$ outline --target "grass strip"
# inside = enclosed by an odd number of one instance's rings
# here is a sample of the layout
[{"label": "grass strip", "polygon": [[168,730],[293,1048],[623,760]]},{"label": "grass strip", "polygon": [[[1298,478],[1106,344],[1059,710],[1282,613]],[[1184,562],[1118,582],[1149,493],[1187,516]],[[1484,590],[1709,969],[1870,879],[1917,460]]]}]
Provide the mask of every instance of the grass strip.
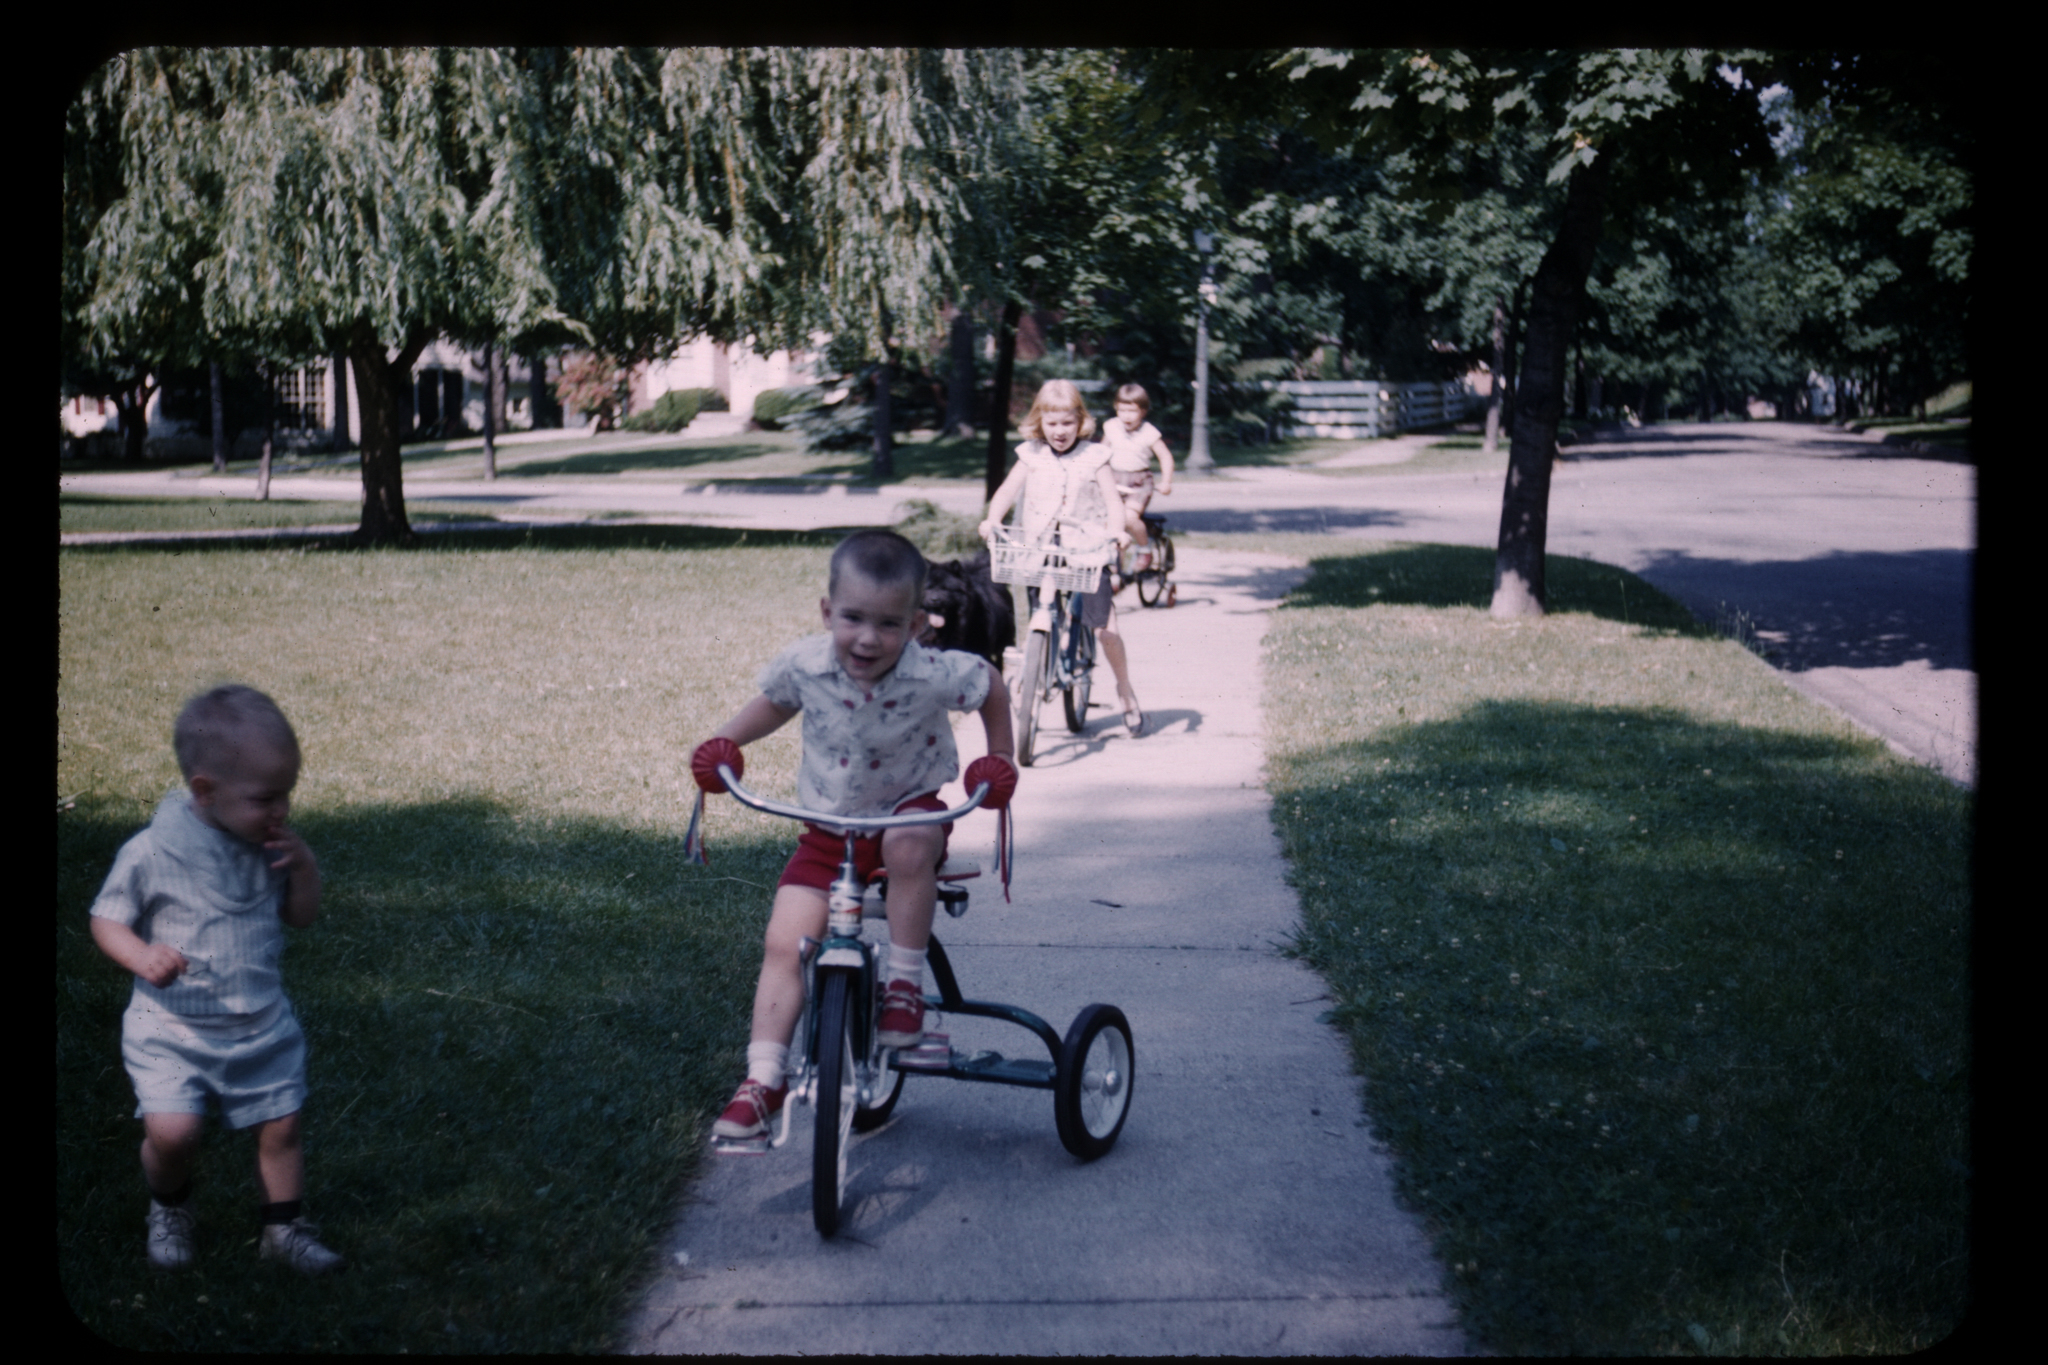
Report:
[{"label": "grass strip", "polygon": [[1623,570],[1552,557],[1549,617],[1510,624],[1489,618],[1490,550],[1391,544],[1334,556],[1324,541],[1309,578],[1275,615],[1266,654],[1270,792],[1304,916],[1296,948],[1329,982],[1332,1021],[1348,1034],[1376,1135],[1395,1153],[1401,1194],[1425,1219],[1468,1327],[1499,1354],[1900,1353],[1926,1348],[1955,1329],[1966,1303],[1970,1136],[1970,796],[1791,691],[1762,663]]},{"label": "grass strip", "polygon": [[[176,550],[97,547],[62,550],[56,905],[58,1267],[68,1306],[106,1341],[138,1350],[540,1352],[607,1350],[737,1074],[769,892],[788,847],[785,825],[723,802],[712,818],[713,868],[683,868],[687,748],[740,704],[771,647],[813,629],[832,534],[768,535],[680,527],[572,528],[436,536],[412,552],[218,542]],[[135,1103],[118,1056],[118,1021],[130,980],[92,947],[85,914],[116,850],[178,778],[167,738],[176,708],[192,691],[226,678],[248,681],[280,699],[306,749],[294,820],[321,859],[327,888],[322,922],[291,935],[284,978],[309,1035],[308,1209],[351,1269],[313,1282],[256,1259],[252,1139],[210,1124],[196,1186],[201,1260],[193,1271],[164,1277],[146,1267]],[[795,727],[749,748],[749,770],[770,792],[794,787]]]}]

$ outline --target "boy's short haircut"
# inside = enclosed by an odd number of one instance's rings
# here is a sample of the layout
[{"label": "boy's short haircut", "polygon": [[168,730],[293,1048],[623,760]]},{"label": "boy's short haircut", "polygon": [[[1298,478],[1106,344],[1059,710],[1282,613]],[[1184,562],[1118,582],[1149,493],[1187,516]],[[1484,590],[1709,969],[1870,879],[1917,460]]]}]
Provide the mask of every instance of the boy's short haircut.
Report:
[{"label": "boy's short haircut", "polygon": [[927,561],[914,544],[896,532],[874,528],[849,534],[835,549],[830,562],[828,593],[836,594],[842,572],[850,569],[880,587],[906,583],[913,587],[913,604],[921,607],[927,578]]},{"label": "boy's short haircut", "polygon": [[1048,410],[1073,411],[1079,420],[1078,441],[1088,441],[1094,436],[1098,425],[1078,389],[1070,380],[1055,379],[1047,382],[1042,386],[1029,412],[1018,428],[1027,440],[1044,442],[1045,438],[1041,422],[1042,414]]},{"label": "boy's short haircut", "polygon": [[188,700],[174,723],[174,751],[181,770],[187,780],[203,769],[226,761],[241,744],[251,738],[297,757],[300,751],[296,735],[280,708],[269,696],[244,684],[221,685]]},{"label": "boy's short haircut", "polygon": [[1115,403],[1130,402],[1136,404],[1142,413],[1149,413],[1150,402],[1148,392],[1142,384],[1132,382],[1120,386],[1116,392]]}]

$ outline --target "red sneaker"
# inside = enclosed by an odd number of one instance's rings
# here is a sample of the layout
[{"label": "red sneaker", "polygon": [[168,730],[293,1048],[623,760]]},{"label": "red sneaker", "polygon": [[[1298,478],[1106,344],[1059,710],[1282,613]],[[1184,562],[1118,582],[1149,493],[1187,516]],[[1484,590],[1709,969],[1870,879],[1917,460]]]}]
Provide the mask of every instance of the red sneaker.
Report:
[{"label": "red sneaker", "polygon": [[771,1089],[749,1078],[741,1084],[734,1098],[714,1124],[714,1135],[720,1138],[747,1139],[767,1135],[771,1118],[781,1110],[788,1093],[787,1085]]},{"label": "red sneaker", "polygon": [[917,985],[911,981],[900,979],[889,982],[884,995],[877,1039],[883,1047],[898,1049],[914,1048],[923,1041],[925,1003]]}]

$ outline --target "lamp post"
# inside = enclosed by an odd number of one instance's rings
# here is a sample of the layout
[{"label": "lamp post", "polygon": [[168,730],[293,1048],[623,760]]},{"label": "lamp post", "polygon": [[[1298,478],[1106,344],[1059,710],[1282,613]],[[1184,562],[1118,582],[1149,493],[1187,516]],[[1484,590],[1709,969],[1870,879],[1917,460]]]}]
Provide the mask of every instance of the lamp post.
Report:
[{"label": "lamp post", "polygon": [[1187,465],[1189,472],[1207,472],[1213,469],[1208,437],[1208,336],[1206,322],[1207,311],[1216,291],[1212,276],[1213,234],[1197,228],[1193,234],[1193,244],[1202,258],[1202,278],[1198,290],[1198,319],[1196,344],[1194,413]]}]

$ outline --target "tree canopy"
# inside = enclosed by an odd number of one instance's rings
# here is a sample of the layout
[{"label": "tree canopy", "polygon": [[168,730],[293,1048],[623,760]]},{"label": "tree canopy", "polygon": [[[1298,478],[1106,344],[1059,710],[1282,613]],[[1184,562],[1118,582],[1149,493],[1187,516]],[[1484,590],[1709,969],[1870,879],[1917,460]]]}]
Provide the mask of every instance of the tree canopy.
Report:
[{"label": "tree canopy", "polygon": [[985,128],[1012,94],[1014,53],[479,49],[138,49],[98,71],[66,119],[64,315],[68,348],[84,356],[192,360],[230,350],[284,358],[346,353],[357,372],[365,491],[361,536],[375,540],[408,538],[398,454],[402,389],[419,354],[438,335],[466,344],[579,340],[628,358],[648,358],[691,334],[789,344],[824,329],[880,350],[887,315],[929,315],[963,272],[952,256],[987,152]]},{"label": "tree canopy", "polygon": [[1549,463],[1568,382],[1579,369],[1651,391],[1794,394],[1807,367],[1856,375],[1869,402],[1908,403],[1963,374],[1969,283],[1972,131],[1964,102],[1910,56],[1644,50],[478,49],[138,49],[104,66],[66,114],[61,332],[67,385],[132,394],[144,374],[244,353],[283,361],[347,354],[363,407],[364,536],[406,536],[397,449],[409,368],[432,337],[530,351],[576,343],[639,362],[690,336],[805,349],[823,334],[846,364],[888,367],[905,337],[935,337],[952,303],[1047,308],[1109,378],[1147,381],[1164,420],[1185,409],[1200,261],[1192,230],[1214,233],[1219,293],[1209,315],[1219,376],[1447,378],[1490,356],[1495,312],[1508,313],[1522,338],[1497,574],[1496,611],[1540,611]]}]

